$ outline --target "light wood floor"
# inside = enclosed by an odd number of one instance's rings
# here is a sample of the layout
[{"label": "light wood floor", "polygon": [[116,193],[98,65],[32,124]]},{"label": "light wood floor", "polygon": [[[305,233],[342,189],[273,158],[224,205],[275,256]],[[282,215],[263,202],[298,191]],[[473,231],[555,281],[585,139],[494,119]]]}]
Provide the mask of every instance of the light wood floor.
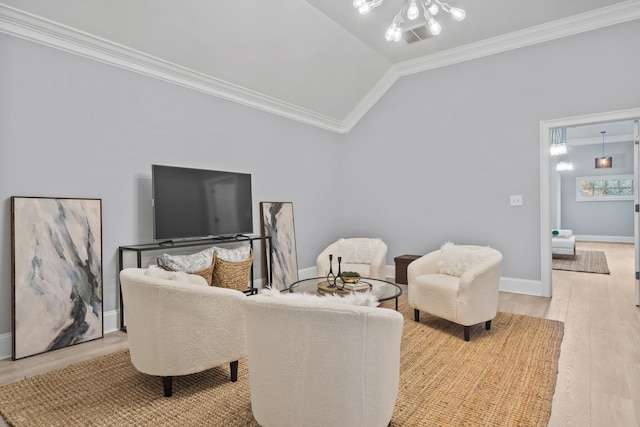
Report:
[{"label": "light wood floor", "polygon": [[[635,280],[634,251],[632,244],[577,242],[577,249],[605,251],[611,275],[553,271],[553,299],[507,293],[500,293],[499,310],[563,321],[566,327],[559,362],[559,370],[549,427],[569,426],[586,427],[613,426],[617,427],[640,426],[640,308],[634,305]],[[0,360],[0,385],[5,384],[125,348],[127,344],[126,333],[113,332],[98,340],[17,361]],[[0,419],[0,427],[7,425]]]}]

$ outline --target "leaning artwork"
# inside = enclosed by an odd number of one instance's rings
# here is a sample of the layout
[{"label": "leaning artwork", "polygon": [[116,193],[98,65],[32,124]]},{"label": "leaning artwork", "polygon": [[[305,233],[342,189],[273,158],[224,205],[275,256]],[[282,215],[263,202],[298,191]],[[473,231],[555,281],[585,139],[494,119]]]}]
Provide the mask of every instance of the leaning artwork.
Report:
[{"label": "leaning artwork", "polygon": [[[272,288],[282,290],[286,289],[298,279],[298,270],[294,220],[293,215],[293,206],[291,202],[260,202],[261,213],[262,231],[264,236],[270,236],[271,240],[271,250],[269,255],[272,259],[271,284]],[[266,260],[267,255],[266,250],[264,258]],[[264,267],[266,272],[266,264]]]},{"label": "leaning artwork", "polygon": [[11,197],[12,253],[12,307],[13,313],[12,336],[12,359],[15,360],[56,349],[103,337],[103,312],[101,199]]}]

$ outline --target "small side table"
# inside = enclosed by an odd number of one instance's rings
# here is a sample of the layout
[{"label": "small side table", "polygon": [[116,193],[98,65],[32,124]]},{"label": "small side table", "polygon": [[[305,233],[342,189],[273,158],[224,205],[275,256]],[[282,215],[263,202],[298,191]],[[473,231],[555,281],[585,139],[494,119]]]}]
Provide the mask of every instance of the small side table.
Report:
[{"label": "small side table", "polygon": [[405,254],[394,258],[395,266],[395,282],[399,284],[407,284],[407,268],[410,263],[415,260],[422,256],[416,255],[409,255]]}]

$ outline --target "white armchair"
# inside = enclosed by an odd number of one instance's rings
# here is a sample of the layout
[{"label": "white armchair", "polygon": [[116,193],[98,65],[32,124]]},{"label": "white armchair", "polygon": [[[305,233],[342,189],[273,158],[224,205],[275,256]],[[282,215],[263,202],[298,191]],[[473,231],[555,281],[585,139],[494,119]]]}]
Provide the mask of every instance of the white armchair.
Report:
[{"label": "white armchair", "polygon": [[471,326],[485,321],[485,327],[488,331],[497,312],[502,254],[497,250],[487,247],[464,245],[447,247],[445,244],[442,249],[430,253],[412,262],[407,268],[408,290],[408,303],[414,310],[415,321],[419,321],[420,310],[464,326],[464,339],[469,342]]},{"label": "white armchair", "polygon": [[381,427],[388,425],[393,413],[399,389],[400,347],[404,316],[391,309],[344,304],[313,296],[310,301],[306,299],[267,296],[261,294],[247,299],[246,312],[248,361],[252,412],[257,422],[264,427],[309,426]]},{"label": "white armchair", "polygon": [[121,288],[127,325],[128,338],[131,361],[135,368],[142,373],[163,377],[164,395],[168,397],[172,395],[172,377],[200,372],[230,362],[231,381],[236,381],[238,373],[238,360],[246,354],[245,326],[243,305],[247,298],[242,292],[236,290],[209,286],[204,278],[194,275],[185,275],[189,282],[169,280],[145,274],[146,269],[128,268],[120,272]]},{"label": "white armchair", "polygon": [[359,273],[362,277],[366,277],[385,280],[386,276],[386,266],[387,246],[382,240],[373,238],[350,238],[346,239],[341,239],[331,244],[324,250],[320,254],[317,258],[317,269],[318,277],[325,277],[329,272],[330,264],[328,255],[333,254],[333,270],[334,274],[338,274],[338,256],[342,257],[341,271],[354,271]]}]

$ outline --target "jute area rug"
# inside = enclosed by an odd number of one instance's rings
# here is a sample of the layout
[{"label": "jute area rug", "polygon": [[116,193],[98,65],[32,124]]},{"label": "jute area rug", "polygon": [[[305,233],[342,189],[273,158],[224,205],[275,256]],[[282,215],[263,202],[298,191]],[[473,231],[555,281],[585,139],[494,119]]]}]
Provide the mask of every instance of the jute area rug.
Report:
[{"label": "jute area rug", "polygon": [[[481,325],[472,328],[470,342],[463,341],[461,326],[423,314],[420,323],[415,323],[405,298],[401,298],[400,309],[406,318],[401,347],[401,370],[400,389],[391,426],[547,426],[556,380],[560,347],[563,335],[563,323],[520,315],[498,313],[489,332]],[[17,427],[30,426],[257,426],[251,412],[247,359],[240,360],[239,379],[236,383],[229,382],[229,365],[192,375],[174,378],[172,398],[163,398],[160,378],[139,374],[131,364],[126,350],[0,387],[0,411],[9,424]],[[294,400],[296,396],[282,396]]]},{"label": "jute area rug", "polygon": [[604,251],[576,250],[576,256],[558,255],[554,255],[552,262],[552,268],[556,270],[560,270],[604,274],[610,274],[608,267],[606,256]]}]

